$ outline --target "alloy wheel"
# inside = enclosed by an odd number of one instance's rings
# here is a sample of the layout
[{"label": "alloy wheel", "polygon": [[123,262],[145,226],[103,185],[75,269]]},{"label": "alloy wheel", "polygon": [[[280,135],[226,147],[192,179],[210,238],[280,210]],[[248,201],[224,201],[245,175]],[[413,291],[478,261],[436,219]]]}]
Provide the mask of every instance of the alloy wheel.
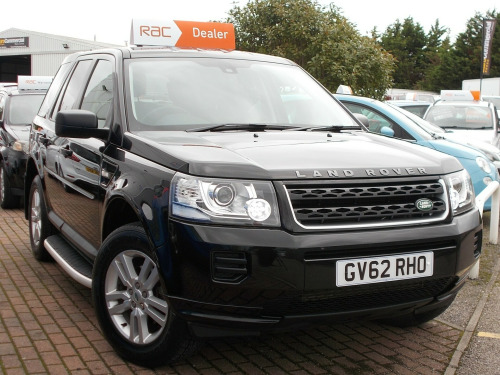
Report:
[{"label": "alloy wheel", "polygon": [[140,345],[146,345],[155,341],[165,329],[169,312],[168,304],[161,295],[160,279],[157,268],[153,260],[141,251],[133,250],[127,250],[118,254],[111,263],[106,274],[104,289],[107,310],[115,327],[129,342]]},{"label": "alloy wheel", "polygon": [[39,246],[42,231],[41,208],[41,199],[39,190],[35,189],[32,194],[31,207],[30,213],[31,221],[30,219],[31,230],[31,234],[34,246]]}]

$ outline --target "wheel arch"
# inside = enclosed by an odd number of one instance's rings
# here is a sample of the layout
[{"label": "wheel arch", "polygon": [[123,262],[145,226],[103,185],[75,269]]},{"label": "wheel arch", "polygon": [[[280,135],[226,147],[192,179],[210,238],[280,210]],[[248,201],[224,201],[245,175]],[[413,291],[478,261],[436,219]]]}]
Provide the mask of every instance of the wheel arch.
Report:
[{"label": "wheel arch", "polygon": [[110,199],[106,205],[105,213],[102,219],[102,242],[115,230],[127,224],[130,224],[136,222],[140,222],[147,232],[147,228],[144,224],[139,211],[124,197],[119,195]]}]

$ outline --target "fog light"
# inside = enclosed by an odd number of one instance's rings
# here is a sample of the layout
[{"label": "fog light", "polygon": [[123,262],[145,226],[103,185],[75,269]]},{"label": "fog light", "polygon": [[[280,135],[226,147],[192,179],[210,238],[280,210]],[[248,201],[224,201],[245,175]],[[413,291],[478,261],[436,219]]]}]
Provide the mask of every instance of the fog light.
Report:
[{"label": "fog light", "polygon": [[251,219],[255,221],[264,221],[270,217],[271,213],[271,206],[266,200],[262,199],[252,199],[247,201],[245,207],[248,214]]},{"label": "fog light", "polygon": [[489,177],[485,177],[483,180],[483,181],[485,185],[489,185],[492,181],[493,180]]}]

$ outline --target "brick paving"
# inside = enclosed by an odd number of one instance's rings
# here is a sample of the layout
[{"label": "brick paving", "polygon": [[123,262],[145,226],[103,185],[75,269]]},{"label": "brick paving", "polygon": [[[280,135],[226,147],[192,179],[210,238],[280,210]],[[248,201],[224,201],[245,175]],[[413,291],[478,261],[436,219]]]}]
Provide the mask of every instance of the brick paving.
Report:
[{"label": "brick paving", "polygon": [[463,333],[459,325],[447,324],[438,319],[415,328],[401,329],[373,323],[355,323],[343,325],[327,325],[285,334],[276,334],[253,338],[216,340],[207,342],[197,354],[182,362],[153,369],[138,367],[118,357],[100,333],[92,306],[90,290],[73,281],[55,262],[38,262],[31,255],[27,225],[21,210],[0,210],[0,371],[5,374],[198,374],[313,374],[409,374],[444,374]]}]

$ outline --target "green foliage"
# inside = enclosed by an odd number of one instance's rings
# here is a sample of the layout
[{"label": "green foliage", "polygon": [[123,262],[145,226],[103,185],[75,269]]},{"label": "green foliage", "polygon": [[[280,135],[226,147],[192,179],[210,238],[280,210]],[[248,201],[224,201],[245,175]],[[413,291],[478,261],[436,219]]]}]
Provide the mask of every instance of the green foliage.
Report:
[{"label": "green foliage", "polygon": [[235,24],[236,34],[236,45],[238,49],[243,50],[280,56],[290,59],[304,68],[327,88],[334,92],[340,84],[350,85],[357,94],[382,98],[385,92],[392,84],[393,58],[378,45],[374,38],[362,37],[333,4],[328,7],[321,6],[314,0],[251,0],[243,7],[235,6],[229,13],[228,22]]},{"label": "green foliage", "polygon": [[420,24],[409,17],[402,22],[398,20],[381,33],[375,28],[371,31],[371,37],[361,36],[350,22],[342,15],[341,10],[332,4],[328,7],[322,6],[315,0],[251,0],[243,7],[235,6],[229,12],[228,22],[235,24],[237,49],[281,56],[296,62],[316,78],[333,93],[340,84],[351,86],[356,94],[381,99],[388,88],[416,89],[438,92],[442,89],[460,89],[463,79],[480,78],[483,18],[497,18],[497,24],[493,41],[490,77],[500,77],[500,15],[491,10],[484,15],[477,13],[469,20],[463,33],[459,34],[454,44],[450,42],[448,29],[436,21],[427,34]]},{"label": "green foliage", "polygon": [[438,19],[426,36],[420,25],[414,23],[411,17],[407,18],[402,25],[398,20],[385,31],[380,37],[380,45],[393,55],[397,60],[394,78],[394,88],[418,89],[438,92],[442,89],[461,89],[463,79],[480,78],[482,41],[483,18],[496,18],[497,22],[492,49],[493,55],[490,76],[500,76],[500,16],[494,12],[489,12],[484,16],[478,13],[468,21],[465,32],[459,34],[454,44],[450,43],[447,29],[440,26]]},{"label": "green foliage", "polygon": [[414,22],[412,18],[408,16],[402,24],[398,19],[393,25],[389,26],[381,37],[381,46],[395,57],[397,61],[396,69],[394,75],[395,88],[409,88],[416,89],[419,82],[423,79],[425,70],[427,63],[427,58],[424,52],[427,45],[428,39],[421,25]]},{"label": "green foliage", "polygon": [[483,18],[496,19],[497,23],[494,36],[493,35],[492,56],[490,71],[490,77],[500,77],[500,15],[493,11],[483,16],[477,12],[474,17],[469,20],[466,27],[466,31],[458,35],[455,45],[455,48],[452,54],[455,60],[461,63],[459,67],[460,71],[461,80],[468,79],[480,78],[481,68],[482,45],[483,35]]}]

